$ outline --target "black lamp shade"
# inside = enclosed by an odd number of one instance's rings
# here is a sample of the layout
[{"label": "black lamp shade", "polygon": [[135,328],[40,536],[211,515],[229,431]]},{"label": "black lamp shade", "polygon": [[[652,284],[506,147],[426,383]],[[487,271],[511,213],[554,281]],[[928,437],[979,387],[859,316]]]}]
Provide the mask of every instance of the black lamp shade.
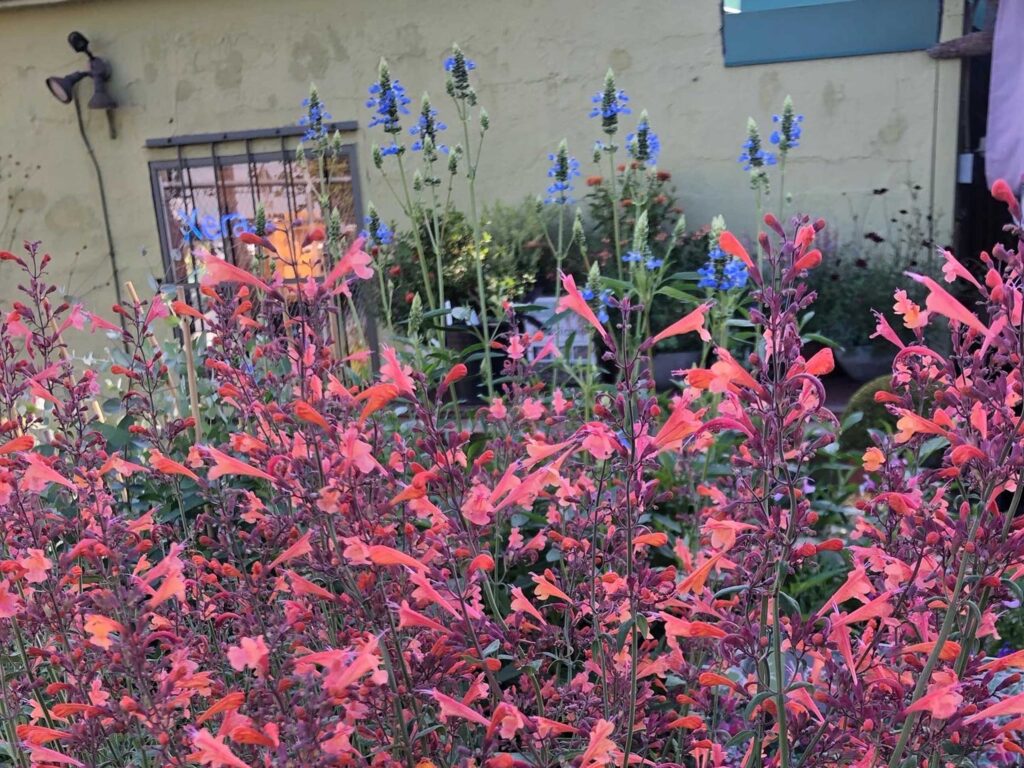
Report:
[{"label": "black lamp shade", "polygon": [[67,104],[72,100],[74,87],[79,81],[88,76],[87,72],[79,71],[63,76],[51,76],[46,79],[46,85],[55,98],[62,103]]}]

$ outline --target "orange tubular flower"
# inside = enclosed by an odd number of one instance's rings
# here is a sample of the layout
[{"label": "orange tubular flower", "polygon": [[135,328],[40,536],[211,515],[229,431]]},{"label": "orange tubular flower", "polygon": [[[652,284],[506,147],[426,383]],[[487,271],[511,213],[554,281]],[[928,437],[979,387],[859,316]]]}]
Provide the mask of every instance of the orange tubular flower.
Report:
[{"label": "orange tubular flower", "polygon": [[569,310],[573,311],[581,317],[597,331],[606,344],[611,343],[607,332],[578,290],[573,275],[563,274],[561,278],[566,295],[561,298],[557,307],[558,312]]},{"label": "orange tubular flower", "polygon": [[962,324],[976,331],[984,336],[988,333],[988,328],[980,321],[976,315],[968,310],[958,301],[930,277],[907,271],[908,276],[925,286],[930,290],[925,304],[929,310]]},{"label": "orange tubular flower", "polygon": [[711,306],[711,303],[704,303],[688,314],[670,325],[654,336],[647,344],[653,346],[665,339],[688,333],[697,332],[701,339],[706,342],[711,341],[711,336],[705,326],[705,317]]}]

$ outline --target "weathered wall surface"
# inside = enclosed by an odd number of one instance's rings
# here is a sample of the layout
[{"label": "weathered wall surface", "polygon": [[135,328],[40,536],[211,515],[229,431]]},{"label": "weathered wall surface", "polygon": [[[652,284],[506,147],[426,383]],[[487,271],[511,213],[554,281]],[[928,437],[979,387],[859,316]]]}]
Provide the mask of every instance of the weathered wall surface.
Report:
[{"label": "weathered wall surface", "polygon": [[[804,142],[791,159],[787,184],[800,208],[850,223],[851,212],[863,212],[873,188],[921,184],[918,206],[935,212],[940,238],[951,222],[960,64],[933,62],[922,52],[732,68],[723,67],[718,0],[558,0],[449,0],[429,3],[395,0],[92,0],[0,10],[0,248],[38,237],[59,258],[65,290],[97,306],[110,305],[113,293],[94,175],[76,128],[73,107],[59,104],[44,88],[44,77],[77,69],[83,61],[64,42],[67,32],[79,28],[115,67],[111,91],[119,100],[116,140],[109,139],[104,113],[86,111],[86,126],[107,179],[115,244],[123,277],[145,286],[148,276],[162,274],[147,162],[167,155],[144,148],[145,139],[166,135],[275,127],[295,122],[308,84],[315,81],[336,120],[358,119],[364,198],[382,202],[388,193],[373,181],[365,93],[382,54],[415,98],[426,88],[444,114],[446,105],[441,61],[455,39],[478,64],[479,95],[493,119],[479,181],[486,197],[513,200],[544,190],[548,151],[565,135],[587,174],[598,125],[585,117],[607,67],[613,67],[637,112],[646,106],[664,145],[660,166],[673,172],[692,227],[720,212],[739,231],[754,227],[748,180],[736,162],[748,114],[766,127],[788,92],[806,117]],[[946,2],[943,37],[958,33],[962,3]],[[14,294],[6,277],[0,280],[0,299]]]}]

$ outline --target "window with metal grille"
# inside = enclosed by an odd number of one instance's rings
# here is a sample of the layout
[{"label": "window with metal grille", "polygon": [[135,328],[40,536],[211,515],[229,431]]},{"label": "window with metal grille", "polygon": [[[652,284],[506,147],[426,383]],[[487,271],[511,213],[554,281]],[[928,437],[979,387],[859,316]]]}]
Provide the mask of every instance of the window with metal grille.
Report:
[{"label": "window with metal grille", "polygon": [[[323,268],[316,244],[304,248],[300,245],[310,229],[323,225],[330,211],[320,211],[314,184],[320,173],[315,161],[297,158],[295,151],[302,129],[292,127],[262,131],[185,136],[148,140],[147,148],[168,148],[174,156],[150,162],[151,181],[167,282],[188,283],[196,268],[193,260],[196,249],[202,247],[241,267],[268,274],[275,270],[281,271],[286,279],[303,279]],[[355,144],[347,144],[325,164],[331,207],[339,209],[343,225],[356,225],[361,207],[358,192]],[[280,263],[255,264],[255,248],[242,242],[238,236],[253,229],[257,207],[263,205],[268,223],[268,237],[278,250]],[[352,124],[335,124],[332,129],[354,130]]]},{"label": "window with metal grille", "polygon": [[[278,274],[288,283],[322,275],[329,269],[322,242],[303,243],[310,230],[325,226],[331,210],[338,209],[343,226],[359,227],[362,207],[359,193],[356,145],[346,144],[324,164],[330,199],[329,209],[321,211],[317,187],[321,172],[317,159],[304,159],[295,151],[304,129],[296,126],[274,129],[149,139],[145,146],[162,156],[149,162],[151,186],[155,208],[166,284],[183,286],[190,302],[201,306],[201,297],[196,289],[197,255],[202,248],[266,279]],[[254,230],[258,207],[265,211],[268,238],[278,254],[260,254],[256,247],[242,241],[241,234]],[[353,133],[355,123],[331,123],[330,132]]]}]

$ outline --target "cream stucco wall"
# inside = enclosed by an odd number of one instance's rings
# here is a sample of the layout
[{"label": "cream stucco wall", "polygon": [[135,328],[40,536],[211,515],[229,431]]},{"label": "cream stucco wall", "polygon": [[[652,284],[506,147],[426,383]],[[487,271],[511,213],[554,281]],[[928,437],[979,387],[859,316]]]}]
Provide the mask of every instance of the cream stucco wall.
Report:
[{"label": "cream stucco wall", "polygon": [[[107,179],[115,246],[123,277],[141,285],[162,272],[147,164],[167,154],[143,148],[148,137],[274,127],[294,122],[309,82],[315,81],[336,120],[359,119],[363,199],[384,200],[370,163],[364,88],[374,79],[378,57],[384,54],[413,97],[429,89],[444,112],[442,60],[454,39],[477,61],[480,99],[493,119],[479,181],[486,197],[513,200],[544,190],[547,154],[564,135],[588,172],[589,150],[599,131],[585,115],[609,65],[637,109],[646,107],[663,143],[662,167],[673,171],[690,224],[697,227],[721,211],[737,230],[753,220],[747,179],[736,162],[748,114],[766,125],[788,92],[806,117],[805,139],[791,160],[787,184],[800,208],[846,222],[874,188],[922,184],[920,206],[934,210],[940,240],[951,223],[960,63],[937,63],[921,52],[731,68],[723,67],[718,0],[287,0],[91,0],[17,7],[0,4],[0,247],[10,248],[26,238],[39,239],[57,257],[65,290],[97,307],[111,304],[113,293],[94,175],[77,132],[73,108],[60,104],[45,91],[44,77],[78,68],[82,59],[65,44],[67,32],[79,28],[115,69],[111,90],[122,103],[116,114],[118,138],[109,139],[104,113],[88,112],[86,126]],[[946,0],[942,37],[958,34],[963,3]],[[14,295],[7,276],[0,277],[0,300]]]}]

